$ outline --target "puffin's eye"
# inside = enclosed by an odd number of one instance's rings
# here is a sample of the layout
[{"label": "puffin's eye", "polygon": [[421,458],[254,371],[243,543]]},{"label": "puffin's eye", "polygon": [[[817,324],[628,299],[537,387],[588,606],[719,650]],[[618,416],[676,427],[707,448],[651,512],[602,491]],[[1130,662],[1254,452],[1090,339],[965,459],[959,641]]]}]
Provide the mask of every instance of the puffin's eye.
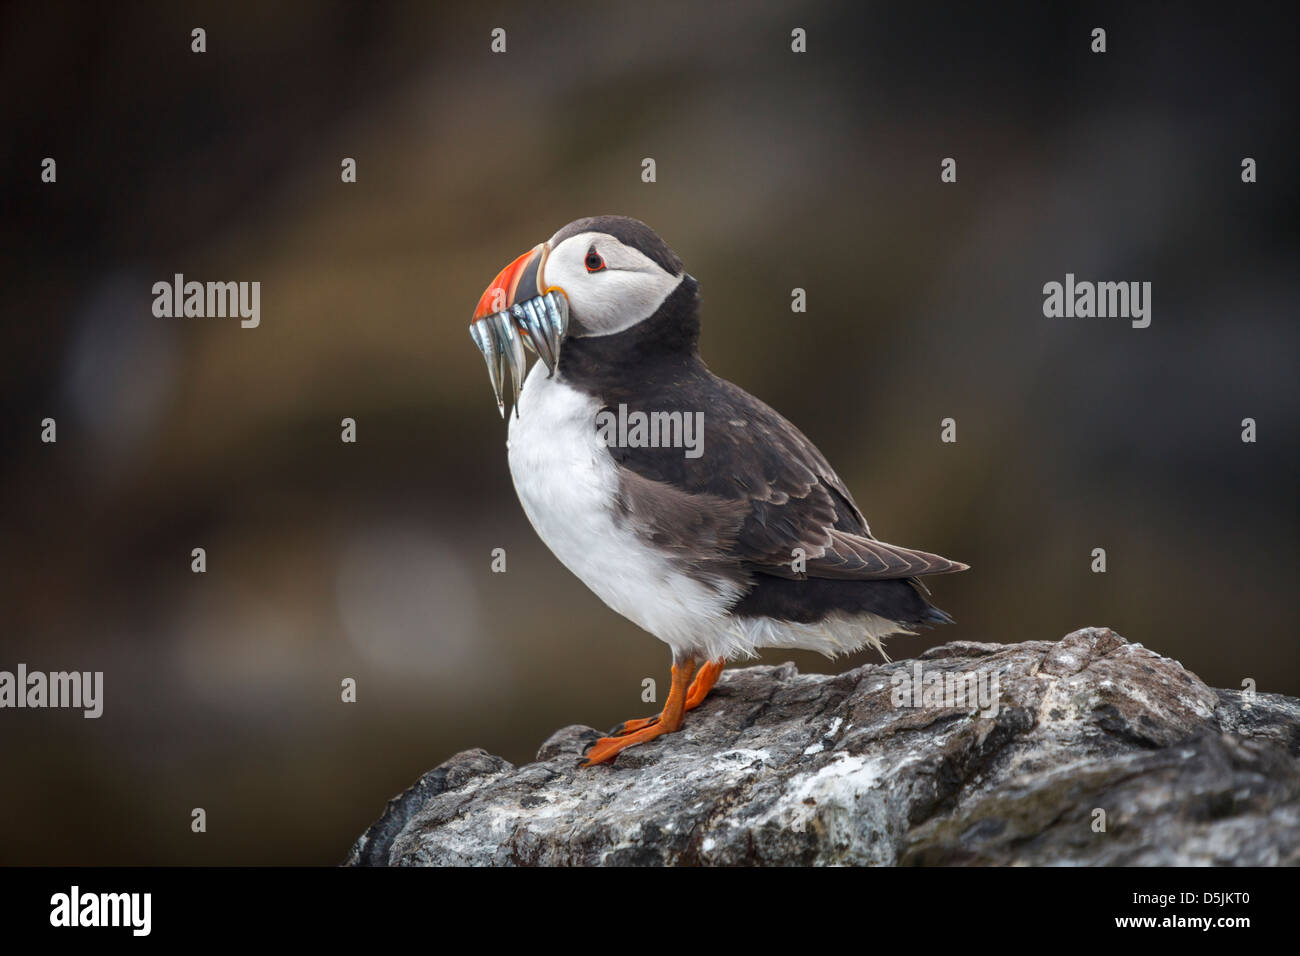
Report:
[{"label": "puffin's eye", "polygon": [[606,265],[602,257],[593,248],[587,254],[585,258],[584,263],[589,273],[592,273],[604,270]]}]

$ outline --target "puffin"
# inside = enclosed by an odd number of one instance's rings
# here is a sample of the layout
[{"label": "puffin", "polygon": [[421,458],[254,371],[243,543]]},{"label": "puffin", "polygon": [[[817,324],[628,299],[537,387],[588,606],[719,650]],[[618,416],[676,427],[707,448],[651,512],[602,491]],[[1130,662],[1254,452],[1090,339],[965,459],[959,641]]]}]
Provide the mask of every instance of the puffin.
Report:
[{"label": "puffin", "polygon": [[[482,293],[471,324],[471,335],[484,353],[502,414],[501,380],[507,364],[515,384],[507,444],[509,470],[523,512],[550,552],[609,607],[668,645],[672,654],[670,690],[659,715],[626,721],[593,743],[582,766],[605,765],[626,749],[680,730],[687,712],[701,705],[729,660],[754,657],[760,648],[806,648],[833,657],[870,647],[883,655],[884,638],[953,620],[930,602],[922,577],[967,570],[967,564],[877,540],[848,488],[810,439],[766,403],[710,371],[700,355],[700,288],[677,255],[645,222],[622,216],[596,216],[573,221],[506,266]],[[700,423],[692,442],[647,440],[644,429],[606,427],[614,414],[622,421],[659,422],[658,437],[682,439],[681,423]],[[523,345],[537,351],[540,360],[524,375]]]}]

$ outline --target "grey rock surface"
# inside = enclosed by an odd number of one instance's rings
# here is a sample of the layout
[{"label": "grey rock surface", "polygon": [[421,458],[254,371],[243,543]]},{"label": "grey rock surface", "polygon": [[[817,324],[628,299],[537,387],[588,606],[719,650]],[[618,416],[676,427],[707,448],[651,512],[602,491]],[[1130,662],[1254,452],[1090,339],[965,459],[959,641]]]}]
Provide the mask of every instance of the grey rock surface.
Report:
[{"label": "grey rock surface", "polygon": [[430,772],[394,801],[351,849],[348,865],[764,865],[889,864],[1267,865],[1300,863],[1300,699],[1210,688],[1181,665],[1103,628],[1087,628],[1056,641],[1003,645],[955,641],[910,660],[865,665],[837,676],[800,675],[792,664],[729,670],[681,732],[626,751],[612,765],[579,769],[581,754],[601,734],[582,726],[564,727],[543,744],[535,762],[518,767],[478,749],[460,753]]}]

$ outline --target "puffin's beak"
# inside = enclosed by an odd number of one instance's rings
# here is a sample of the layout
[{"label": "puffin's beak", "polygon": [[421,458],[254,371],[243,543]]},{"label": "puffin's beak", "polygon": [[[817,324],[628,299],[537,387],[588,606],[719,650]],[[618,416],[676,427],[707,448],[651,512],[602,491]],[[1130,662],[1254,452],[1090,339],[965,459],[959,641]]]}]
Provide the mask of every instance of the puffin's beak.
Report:
[{"label": "puffin's beak", "polygon": [[[496,312],[507,311],[515,304],[516,289],[524,292],[524,298],[530,298],[542,291],[536,288],[537,279],[544,243],[519,256],[503,269],[489,285],[481,297],[473,317],[476,321]],[[531,282],[520,285],[526,273],[530,274]]]},{"label": "puffin's beak", "polygon": [[541,243],[506,266],[489,285],[480,298],[469,329],[471,337],[484,356],[500,413],[504,416],[502,387],[507,366],[511,375],[516,413],[526,365],[525,345],[537,353],[552,375],[558,362],[560,346],[567,328],[568,310],[566,296],[557,287],[547,290],[543,283],[544,265],[550,250],[548,243]]}]

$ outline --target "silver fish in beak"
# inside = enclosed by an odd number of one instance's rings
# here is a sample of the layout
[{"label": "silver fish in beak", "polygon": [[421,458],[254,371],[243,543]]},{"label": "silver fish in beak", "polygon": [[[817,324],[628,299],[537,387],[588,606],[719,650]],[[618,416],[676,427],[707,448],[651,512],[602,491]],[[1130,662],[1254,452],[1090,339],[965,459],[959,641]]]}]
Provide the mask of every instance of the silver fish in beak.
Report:
[{"label": "silver fish in beak", "polygon": [[472,339],[484,357],[499,410],[504,418],[503,388],[506,370],[510,375],[513,392],[513,402],[517,415],[520,391],[526,374],[527,359],[524,346],[536,353],[547,368],[549,377],[558,365],[560,350],[567,328],[568,305],[565,295],[556,289],[543,296],[539,296],[471,323],[469,330]]},{"label": "silver fish in beak", "polygon": [[568,328],[568,300],[559,288],[546,289],[543,284],[543,269],[550,245],[543,243],[516,259],[498,274],[482,295],[469,328],[471,338],[484,357],[500,414],[504,417],[503,385],[507,369],[511,377],[514,407],[517,415],[520,392],[526,372],[525,346],[537,354],[552,376],[558,365],[561,347]]}]

